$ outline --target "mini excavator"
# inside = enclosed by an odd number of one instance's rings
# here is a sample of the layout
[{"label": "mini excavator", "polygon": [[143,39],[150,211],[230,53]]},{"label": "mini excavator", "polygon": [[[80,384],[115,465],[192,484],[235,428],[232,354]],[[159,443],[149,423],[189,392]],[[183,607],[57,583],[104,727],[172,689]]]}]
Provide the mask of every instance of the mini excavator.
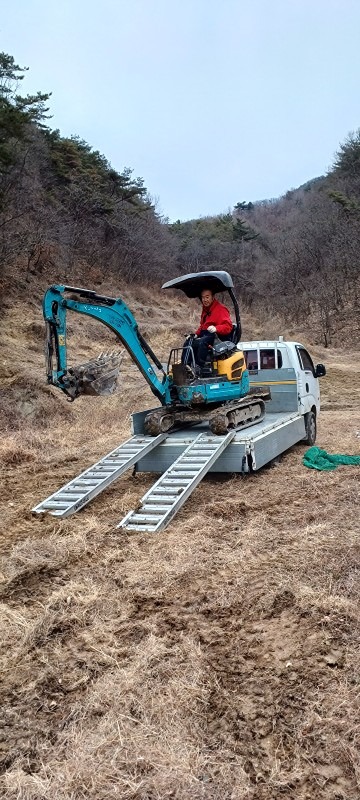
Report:
[{"label": "mini excavator", "polygon": [[216,336],[214,343],[209,349],[207,361],[199,374],[190,340],[186,347],[172,348],[165,368],[140,332],[133,314],[121,298],[116,299],[85,289],[62,285],[51,286],[44,295],[43,312],[46,325],[46,348],[47,382],[63,391],[71,402],[81,395],[109,395],[115,391],[120,371],[122,355],[118,352],[106,353],[77,367],[67,367],[66,321],[69,310],[97,319],[111,330],[122,343],[161,404],[160,408],[150,411],[145,420],[145,430],[149,435],[156,436],[177,427],[206,421],[214,434],[223,435],[232,429],[247,427],[260,421],[265,416],[265,401],[270,399],[269,390],[258,388],[251,392],[244,355],[238,346],[241,335],[240,314],[231,276],[226,271],[208,271],[185,275],[164,283],[163,289],[181,290],[189,298],[200,298],[203,288],[210,288],[213,293],[227,292],[233,304],[236,322],[231,333],[225,341]]}]

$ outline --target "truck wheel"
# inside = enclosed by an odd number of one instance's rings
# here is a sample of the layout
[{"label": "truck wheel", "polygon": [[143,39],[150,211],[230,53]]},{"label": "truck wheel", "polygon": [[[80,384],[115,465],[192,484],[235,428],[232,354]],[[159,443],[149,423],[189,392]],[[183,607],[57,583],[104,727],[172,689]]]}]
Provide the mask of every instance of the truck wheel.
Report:
[{"label": "truck wheel", "polygon": [[310,411],[304,415],[305,430],[306,436],[305,434],[304,440],[307,445],[311,446],[315,444],[317,431],[316,416],[314,412]]}]

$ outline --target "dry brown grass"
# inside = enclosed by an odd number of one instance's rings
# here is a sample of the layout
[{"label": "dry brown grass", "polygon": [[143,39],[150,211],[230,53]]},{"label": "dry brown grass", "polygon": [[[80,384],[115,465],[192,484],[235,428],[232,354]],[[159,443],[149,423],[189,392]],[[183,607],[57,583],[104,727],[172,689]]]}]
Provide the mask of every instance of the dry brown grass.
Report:
[{"label": "dry brown grass", "polygon": [[[155,536],[119,532],[114,525],[152,483],[151,475],[124,476],[80,513],[66,520],[32,517],[30,508],[128,436],[131,410],[154,404],[152,395],[132,368],[118,394],[108,399],[83,398],[72,405],[43,384],[41,315],[35,306],[20,315],[20,307],[8,310],[7,332],[21,319],[15,336],[3,332],[2,409],[6,423],[0,450],[4,481],[2,495],[0,657],[2,723],[0,736],[1,796],[10,800],[101,800],[117,797],[127,800],[357,800],[360,796],[360,664],[359,631],[360,568],[359,469],[342,467],[330,474],[307,471],[302,465],[303,446],[298,445],[282,457],[278,465],[245,479],[238,476],[207,477],[165,532]],[[318,444],[332,452],[358,453],[360,372],[355,354],[317,349],[315,357],[326,362],[330,371],[322,383],[324,408],[319,425]],[[171,344],[191,326],[182,322],[184,310],[167,299],[161,312],[143,289],[129,302],[162,358]],[[80,357],[95,353],[108,343],[77,323],[73,325],[74,349]],[[262,333],[259,323],[247,320],[247,335]],[[160,329],[171,320],[171,332]]]}]

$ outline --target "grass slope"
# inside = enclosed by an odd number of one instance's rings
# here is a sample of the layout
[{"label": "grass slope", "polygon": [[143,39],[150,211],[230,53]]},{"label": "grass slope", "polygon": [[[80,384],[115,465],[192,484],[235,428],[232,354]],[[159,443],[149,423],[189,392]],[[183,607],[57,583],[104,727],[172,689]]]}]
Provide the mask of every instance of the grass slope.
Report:
[{"label": "grass slope", "polygon": [[[360,569],[359,468],[342,467],[330,474],[307,471],[302,465],[303,445],[298,445],[281,458],[278,465],[252,476],[206,477],[166,531],[154,536],[120,533],[114,526],[152,484],[151,475],[125,475],[79,514],[66,520],[32,517],[30,508],[129,436],[130,411],[154,405],[153,397],[128,359],[120,393],[108,399],[83,398],[72,405],[44,384],[42,345],[43,328],[38,301],[26,309],[16,304],[7,309],[2,328],[2,414],[6,424],[1,443],[3,482],[1,505],[3,563],[0,588],[0,658],[2,725],[0,739],[1,795],[9,800],[100,800],[117,797],[127,800],[278,800],[357,800],[360,795],[359,733],[360,729],[359,580]],[[328,365],[328,376],[322,381],[323,409],[319,423],[318,444],[332,452],[359,453],[360,372],[355,354],[320,350],[315,354]],[[195,307],[172,303],[140,292],[127,298],[156,352],[164,359],[171,344],[177,342],[198,316]],[[115,342],[80,319],[71,327],[77,362]],[[246,319],[246,336],[272,331]]]}]

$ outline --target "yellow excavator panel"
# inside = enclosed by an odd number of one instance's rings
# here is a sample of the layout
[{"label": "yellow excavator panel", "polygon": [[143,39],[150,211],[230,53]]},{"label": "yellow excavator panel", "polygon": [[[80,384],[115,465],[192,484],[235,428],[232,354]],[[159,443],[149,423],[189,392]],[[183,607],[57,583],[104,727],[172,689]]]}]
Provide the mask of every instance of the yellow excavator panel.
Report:
[{"label": "yellow excavator panel", "polygon": [[227,358],[219,361],[213,365],[217,367],[217,372],[219,376],[224,375],[230,380],[240,380],[243,373],[246,368],[245,359],[242,351],[238,350],[238,351]]}]

